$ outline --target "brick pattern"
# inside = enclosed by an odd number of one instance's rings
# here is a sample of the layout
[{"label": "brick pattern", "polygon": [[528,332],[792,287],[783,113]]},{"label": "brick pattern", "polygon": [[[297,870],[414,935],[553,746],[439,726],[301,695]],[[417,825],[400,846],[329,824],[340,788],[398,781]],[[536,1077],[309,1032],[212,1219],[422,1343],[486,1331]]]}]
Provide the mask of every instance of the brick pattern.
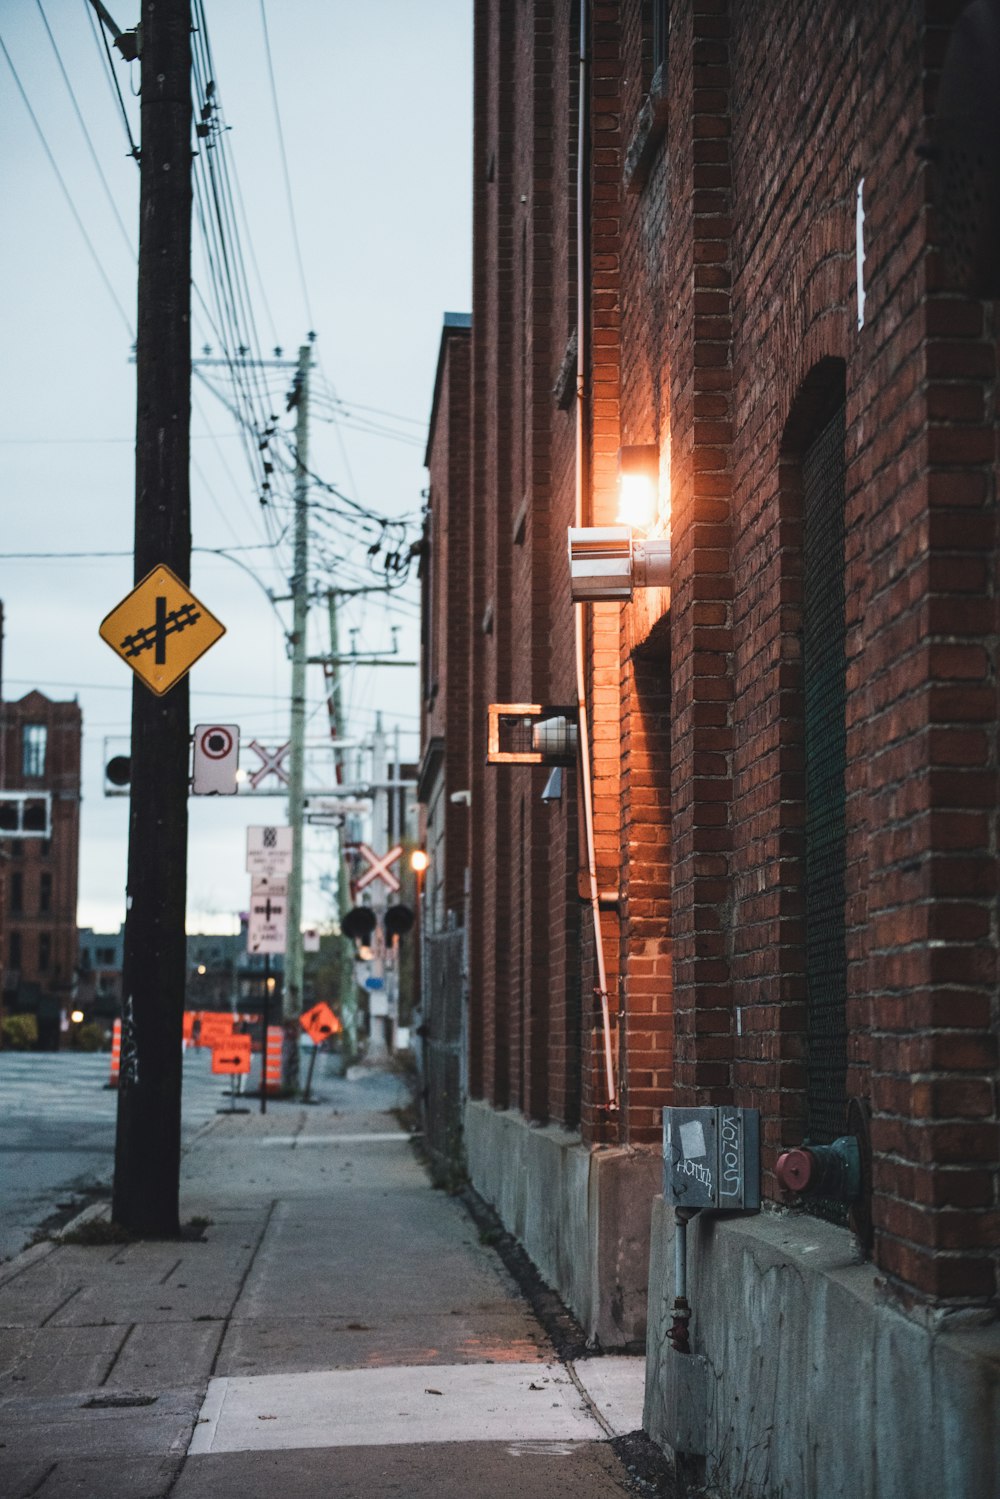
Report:
[{"label": "brick pattern", "polygon": [[[958,1303],[996,1298],[998,1261],[997,968],[998,392],[996,307],[948,291],[935,252],[929,168],[920,157],[956,0],[862,8],[672,0],[665,108],[650,112],[650,8],[636,0],[593,0],[591,18],[586,520],[612,519],[618,446],[657,443],[673,547],[672,592],[586,610],[599,884],[621,898],[604,916],[622,1109],[607,1114],[590,919],[575,890],[583,849],[573,774],[559,806],[540,807],[541,772],[483,769],[485,704],[511,690],[545,702],[574,699],[573,626],[562,538],[573,516],[574,416],[551,397],[575,324],[575,6],[568,0],[477,0],[468,727],[474,806],[470,821],[473,1089],[499,1104],[579,1126],[585,1141],[655,1146],[662,1103],[735,1101],[761,1109],[766,1195],[777,1200],[774,1158],[804,1132],[805,987],[803,914],[802,447],[837,391],[846,398],[847,934],[848,1091],[872,1107],[877,1265],[898,1294]],[[866,325],[857,328],[854,202],[864,177]],[[629,175],[627,148],[642,136],[642,173]]]}]

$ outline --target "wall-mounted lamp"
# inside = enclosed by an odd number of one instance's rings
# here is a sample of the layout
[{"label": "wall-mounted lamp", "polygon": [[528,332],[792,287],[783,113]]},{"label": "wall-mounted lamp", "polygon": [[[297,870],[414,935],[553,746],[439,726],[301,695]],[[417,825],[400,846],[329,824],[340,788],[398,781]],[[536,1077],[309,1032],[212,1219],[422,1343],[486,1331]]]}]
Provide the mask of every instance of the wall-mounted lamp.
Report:
[{"label": "wall-mounted lamp", "polygon": [[414,872],[421,874],[426,871],[429,865],[429,855],[422,849],[417,848],[412,851],[410,857],[410,865]]},{"label": "wall-mounted lamp", "polygon": [[618,492],[617,520],[634,529],[648,530],[658,516],[660,448],[655,444],[622,446],[619,450]]},{"label": "wall-mounted lamp", "polygon": [[669,587],[671,579],[671,553],[669,537],[647,538],[635,535],[628,525],[568,529],[568,541],[572,598],[574,602],[629,600],[636,588]]}]

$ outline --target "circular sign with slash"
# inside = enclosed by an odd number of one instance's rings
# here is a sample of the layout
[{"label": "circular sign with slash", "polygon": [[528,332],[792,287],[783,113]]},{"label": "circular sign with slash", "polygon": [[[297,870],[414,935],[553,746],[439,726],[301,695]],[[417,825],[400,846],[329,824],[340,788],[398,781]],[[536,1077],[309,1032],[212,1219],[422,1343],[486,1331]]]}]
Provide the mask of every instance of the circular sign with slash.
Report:
[{"label": "circular sign with slash", "polygon": [[232,750],[234,741],[231,731],[224,726],[211,726],[202,732],[200,744],[201,752],[208,758],[217,760],[225,758]]}]

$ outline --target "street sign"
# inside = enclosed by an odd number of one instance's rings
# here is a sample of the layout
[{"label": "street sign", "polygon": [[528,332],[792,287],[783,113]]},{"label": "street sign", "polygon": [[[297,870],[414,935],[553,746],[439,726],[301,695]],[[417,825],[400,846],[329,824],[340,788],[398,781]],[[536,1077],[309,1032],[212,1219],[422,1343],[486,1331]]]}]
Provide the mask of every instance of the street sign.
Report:
[{"label": "street sign", "polygon": [[202,1011],[199,1017],[197,1045],[211,1047],[228,1042],[232,1038],[234,1023],[232,1012]]},{"label": "street sign", "polygon": [[292,865],[292,830],[290,826],[260,826],[247,828],[247,851],[246,870],[253,876],[268,876],[289,875]]},{"label": "street sign", "polygon": [[366,843],[360,843],[357,847],[359,852],[368,862],[370,866],[355,882],[355,892],[359,892],[379,878],[392,892],[400,891],[400,882],[390,867],[398,860],[403,852],[402,845],[396,845],[383,856],[376,854]]},{"label": "street sign", "polygon": [[268,894],[261,896],[252,896],[249,916],[247,946],[249,953],[280,954],[285,953],[287,926],[287,908],[285,899]]},{"label": "street sign", "polygon": [[253,876],[251,880],[252,898],[270,896],[283,899],[287,897],[288,878],[284,875],[266,876]]},{"label": "street sign", "polygon": [[251,1067],[251,1040],[249,1036],[233,1036],[228,1040],[213,1047],[212,1052],[211,1073],[216,1074],[249,1074]]},{"label": "street sign", "polygon": [[190,591],[171,569],[162,564],[153,569],[103,621],[99,628],[100,637],[131,667],[147,688],[157,695],[164,695],[225,632],[225,627]]},{"label": "street sign", "polygon": [[314,927],[308,927],[303,929],[303,951],[317,953],[320,951],[320,934],[318,928]]},{"label": "street sign", "polygon": [[323,1002],[319,1002],[300,1017],[300,1024],[306,1033],[317,1046],[323,1043],[330,1035],[339,1033],[342,1029],[340,1020],[329,1006]]},{"label": "street sign", "polygon": [[254,791],[266,777],[272,774],[285,785],[289,784],[289,773],[285,770],[283,762],[290,749],[290,741],[273,750],[261,745],[254,738],[247,747],[256,753],[262,762],[261,766],[247,774],[248,783]]},{"label": "street sign", "polygon": [[237,775],[240,737],[238,726],[230,724],[202,725],[194,727],[192,791],[194,795],[235,795],[237,791]]}]

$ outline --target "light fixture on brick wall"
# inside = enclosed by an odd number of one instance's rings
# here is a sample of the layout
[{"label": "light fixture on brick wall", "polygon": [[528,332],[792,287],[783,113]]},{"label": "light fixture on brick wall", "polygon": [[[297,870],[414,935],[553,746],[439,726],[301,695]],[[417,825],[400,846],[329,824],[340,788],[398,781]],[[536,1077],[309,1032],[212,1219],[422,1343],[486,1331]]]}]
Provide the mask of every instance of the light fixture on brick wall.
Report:
[{"label": "light fixture on brick wall", "polygon": [[635,534],[629,525],[601,527],[569,528],[568,539],[572,600],[576,602],[593,602],[631,599],[635,589],[671,586],[671,551],[669,537],[649,538]]},{"label": "light fixture on brick wall", "polygon": [[620,523],[642,531],[649,530],[658,516],[660,448],[655,444],[621,446],[618,456],[618,496],[617,519]]}]

